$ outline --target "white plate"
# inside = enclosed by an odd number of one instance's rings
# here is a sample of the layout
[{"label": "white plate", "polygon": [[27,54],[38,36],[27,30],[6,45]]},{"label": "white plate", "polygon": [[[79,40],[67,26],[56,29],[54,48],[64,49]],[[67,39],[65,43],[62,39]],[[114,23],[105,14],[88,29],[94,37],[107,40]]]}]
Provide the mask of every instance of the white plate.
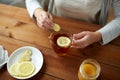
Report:
[{"label": "white plate", "polygon": [[[37,48],[29,46],[26,46],[19,48],[12,53],[9,58],[7,62],[7,69],[10,75],[15,78],[18,79],[27,79],[32,77],[38,73],[42,67],[43,63],[43,55],[42,54]],[[25,50],[28,49],[32,50],[32,56],[31,56],[33,64],[34,64],[36,68],[34,73],[30,76],[26,77],[20,77],[14,76],[10,74],[10,70],[9,70],[11,65],[17,62],[18,60],[18,59],[23,52]]]}]

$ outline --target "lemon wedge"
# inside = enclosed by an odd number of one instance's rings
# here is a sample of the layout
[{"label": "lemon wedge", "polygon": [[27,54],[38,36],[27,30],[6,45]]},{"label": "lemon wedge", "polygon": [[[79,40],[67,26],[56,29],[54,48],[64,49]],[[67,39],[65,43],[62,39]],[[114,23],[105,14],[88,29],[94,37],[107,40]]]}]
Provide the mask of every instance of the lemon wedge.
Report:
[{"label": "lemon wedge", "polygon": [[23,63],[19,63],[19,65],[17,69],[19,72],[19,76],[24,77],[29,76],[35,71],[35,67],[33,63],[31,62],[21,62]]},{"label": "lemon wedge", "polygon": [[58,24],[54,23],[53,28],[53,30],[57,32],[60,31],[60,26]]},{"label": "lemon wedge", "polygon": [[66,47],[70,46],[71,42],[71,41],[68,37],[62,36],[58,38],[57,41],[57,45],[61,47]]}]

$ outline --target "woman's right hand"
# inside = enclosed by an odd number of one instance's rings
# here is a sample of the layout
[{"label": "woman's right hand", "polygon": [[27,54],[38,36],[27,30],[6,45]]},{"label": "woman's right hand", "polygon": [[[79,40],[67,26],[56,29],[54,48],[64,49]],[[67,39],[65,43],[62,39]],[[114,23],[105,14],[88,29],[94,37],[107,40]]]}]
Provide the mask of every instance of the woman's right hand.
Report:
[{"label": "woman's right hand", "polygon": [[37,8],[34,13],[34,15],[36,18],[37,23],[40,28],[47,29],[52,29],[53,23],[51,14],[47,13],[47,12],[40,8]]}]

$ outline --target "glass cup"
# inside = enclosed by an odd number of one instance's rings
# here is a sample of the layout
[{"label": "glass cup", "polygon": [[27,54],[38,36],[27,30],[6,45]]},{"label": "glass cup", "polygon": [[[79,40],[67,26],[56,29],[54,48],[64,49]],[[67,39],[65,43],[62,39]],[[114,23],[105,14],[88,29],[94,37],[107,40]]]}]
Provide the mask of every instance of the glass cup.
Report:
[{"label": "glass cup", "polygon": [[81,80],[96,80],[100,74],[101,69],[100,66],[100,65],[96,60],[92,59],[87,59],[85,60],[84,60],[80,66],[78,73],[78,79]]},{"label": "glass cup", "polygon": [[[51,33],[50,37],[49,35],[50,42],[55,52],[59,54],[66,54],[70,48],[72,41],[72,35],[70,33],[62,31],[58,31],[60,32],[55,32]],[[61,37],[65,37],[69,38],[70,42],[69,46],[63,47],[59,46],[57,43],[58,38],[60,38]]]}]

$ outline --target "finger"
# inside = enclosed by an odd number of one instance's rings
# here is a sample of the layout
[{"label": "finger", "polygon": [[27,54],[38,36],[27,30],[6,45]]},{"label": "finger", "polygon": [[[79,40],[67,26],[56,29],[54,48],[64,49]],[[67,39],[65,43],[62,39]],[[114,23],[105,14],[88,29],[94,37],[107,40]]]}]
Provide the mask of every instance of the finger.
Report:
[{"label": "finger", "polygon": [[52,30],[53,23],[52,19],[53,20],[51,13],[50,15],[50,13],[46,13],[48,14],[48,15],[47,19],[48,17],[47,21],[48,23],[51,27]]},{"label": "finger", "polygon": [[41,13],[37,18],[37,23],[39,26],[39,27],[48,29],[52,29],[53,23],[52,21],[52,17],[49,13],[45,12],[41,12]]},{"label": "finger", "polygon": [[52,29],[52,22],[50,18],[47,16],[49,15],[45,13],[42,18],[42,21],[43,19],[44,23],[46,23],[50,26],[46,28]]},{"label": "finger", "polygon": [[45,29],[43,26],[44,25],[39,24],[39,22],[37,22],[37,24],[40,28]]},{"label": "finger", "polygon": [[40,27],[48,29],[50,28],[50,24],[46,21],[48,20],[40,17],[38,18],[37,19],[37,23]]},{"label": "finger", "polygon": [[35,19],[37,20],[37,25],[42,28],[43,28],[43,20],[40,18]]},{"label": "finger", "polygon": [[44,22],[43,25],[46,29],[50,29],[50,25],[46,22]]},{"label": "finger", "polygon": [[78,48],[80,47],[76,46],[72,45],[71,48]]},{"label": "finger", "polygon": [[54,25],[53,20],[53,18],[51,14],[49,14],[49,17],[51,21],[51,26],[53,26]]},{"label": "finger", "polygon": [[74,34],[73,35],[73,39],[77,40],[75,39],[81,39],[83,37],[85,37],[83,36],[87,33],[83,32],[80,32],[82,33]]},{"label": "finger", "polygon": [[85,48],[88,44],[85,37],[77,40],[73,40],[72,47],[79,48]]},{"label": "finger", "polygon": [[49,13],[47,13],[50,20],[53,20],[52,15]]},{"label": "finger", "polygon": [[52,21],[51,20],[47,18],[46,21],[46,23],[50,26],[47,28],[52,29]]},{"label": "finger", "polygon": [[78,43],[77,44],[75,43],[70,46],[73,48],[84,48],[83,43],[82,44]]},{"label": "finger", "polygon": [[71,48],[84,48],[88,46],[84,46],[76,45],[72,45]]}]

